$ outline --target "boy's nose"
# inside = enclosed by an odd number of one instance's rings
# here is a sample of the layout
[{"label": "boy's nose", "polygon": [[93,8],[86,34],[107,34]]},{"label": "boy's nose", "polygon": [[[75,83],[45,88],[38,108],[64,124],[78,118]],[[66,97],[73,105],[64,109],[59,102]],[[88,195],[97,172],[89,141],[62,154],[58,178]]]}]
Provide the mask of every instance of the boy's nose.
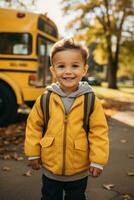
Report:
[{"label": "boy's nose", "polygon": [[66,68],[65,71],[65,73],[69,74],[73,72],[72,71],[71,68]]}]

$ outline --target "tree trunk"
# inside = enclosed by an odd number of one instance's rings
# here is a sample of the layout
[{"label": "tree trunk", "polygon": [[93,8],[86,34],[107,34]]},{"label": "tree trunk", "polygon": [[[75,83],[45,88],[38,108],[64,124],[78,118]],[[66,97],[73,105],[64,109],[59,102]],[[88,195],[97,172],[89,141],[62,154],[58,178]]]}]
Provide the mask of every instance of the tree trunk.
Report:
[{"label": "tree trunk", "polygon": [[117,89],[118,88],[117,85],[117,68],[116,63],[115,65],[113,61],[110,61],[108,67],[108,88]]},{"label": "tree trunk", "polygon": [[109,63],[109,67],[108,82],[108,88],[118,89],[117,84],[117,74],[119,61],[120,45],[121,35],[122,27],[124,22],[125,16],[125,8],[124,6],[124,11],[122,19],[121,19],[119,28],[117,36],[116,46],[114,55],[113,56],[112,49],[110,42],[108,42],[109,40],[108,36],[107,38],[108,48],[108,52],[109,56],[108,59]]},{"label": "tree trunk", "polygon": [[108,63],[107,74],[108,88],[117,89],[117,70],[118,62],[117,58],[114,57],[112,53],[112,50],[111,45],[112,47],[111,40],[111,36],[109,35],[107,35],[107,45],[108,59]]}]

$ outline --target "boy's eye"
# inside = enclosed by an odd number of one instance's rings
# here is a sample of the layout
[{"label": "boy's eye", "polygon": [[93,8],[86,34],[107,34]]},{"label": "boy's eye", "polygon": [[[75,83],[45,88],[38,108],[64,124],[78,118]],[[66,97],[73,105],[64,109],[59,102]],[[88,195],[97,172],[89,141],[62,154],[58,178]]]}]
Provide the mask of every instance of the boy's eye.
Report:
[{"label": "boy's eye", "polygon": [[58,65],[57,68],[61,68],[60,69],[64,68],[64,65]]},{"label": "boy's eye", "polygon": [[72,67],[74,68],[78,68],[80,66],[76,64],[73,64]]}]

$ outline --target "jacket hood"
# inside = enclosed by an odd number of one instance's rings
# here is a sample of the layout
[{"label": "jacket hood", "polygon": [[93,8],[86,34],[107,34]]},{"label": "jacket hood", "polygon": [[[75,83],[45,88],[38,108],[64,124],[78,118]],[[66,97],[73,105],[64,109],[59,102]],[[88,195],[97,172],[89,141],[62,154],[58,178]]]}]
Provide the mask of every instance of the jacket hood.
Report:
[{"label": "jacket hood", "polygon": [[77,90],[68,95],[65,93],[63,91],[60,87],[60,85],[57,81],[57,83],[53,83],[49,86],[47,86],[47,88],[48,90],[57,94],[62,97],[67,97],[72,98],[83,95],[83,94],[88,93],[93,91],[91,86],[88,86],[90,85],[86,82],[80,82]]}]

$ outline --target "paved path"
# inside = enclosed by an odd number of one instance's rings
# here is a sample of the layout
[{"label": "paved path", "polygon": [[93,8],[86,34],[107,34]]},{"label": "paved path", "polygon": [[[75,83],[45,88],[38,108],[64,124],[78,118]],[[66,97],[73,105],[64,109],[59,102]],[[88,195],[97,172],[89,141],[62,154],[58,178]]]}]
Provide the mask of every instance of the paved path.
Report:
[{"label": "paved path", "polygon": [[117,120],[122,122],[133,127],[134,127],[134,104],[130,104],[132,105],[129,105],[125,111],[126,112],[122,111],[118,112],[114,115],[112,117],[113,119],[117,119]]},{"label": "paved path", "polygon": [[[110,135],[110,157],[108,165],[105,168],[103,174],[99,178],[95,178],[89,177],[88,185],[86,194],[88,200],[123,200],[134,199],[134,176],[128,176],[127,172],[134,172],[134,157],[133,159],[134,151],[134,132],[133,127],[129,126],[114,119],[109,119]],[[40,200],[41,180],[41,171],[32,171],[32,177],[27,177],[21,175],[29,169],[26,164],[26,160],[21,161],[9,160],[4,160],[0,159],[0,200]],[[103,184],[114,184],[113,190],[107,190],[103,188]],[[1,168],[5,166],[10,167],[11,171],[3,171]],[[22,154],[22,147],[18,146],[18,153]],[[123,194],[128,195],[129,198],[123,198]],[[132,155],[130,160],[129,156]]]}]

